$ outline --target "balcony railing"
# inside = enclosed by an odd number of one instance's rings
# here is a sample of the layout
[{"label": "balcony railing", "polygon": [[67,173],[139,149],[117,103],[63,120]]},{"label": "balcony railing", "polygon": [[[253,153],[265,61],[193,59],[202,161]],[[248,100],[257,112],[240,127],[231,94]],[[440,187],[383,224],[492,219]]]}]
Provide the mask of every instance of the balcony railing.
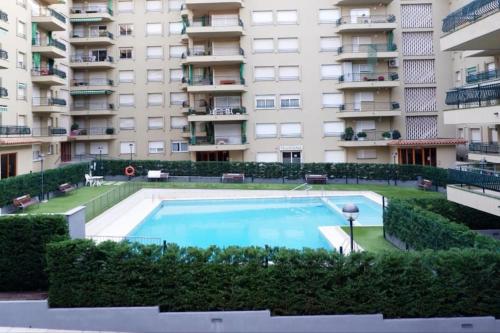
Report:
[{"label": "balcony railing", "polygon": [[188,49],[186,53],[183,53],[182,58],[186,58],[188,56],[231,56],[244,55],[244,51],[241,47],[237,48],[231,48],[227,47],[229,48],[217,48],[213,49],[209,48],[205,49]]},{"label": "balcony railing", "polygon": [[8,97],[8,89],[3,87],[0,87],[0,97]]},{"label": "balcony railing", "polygon": [[109,79],[90,79],[88,80],[72,80],[72,86],[112,86],[114,85],[114,81]]},{"label": "balcony railing", "polygon": [[183,78],[183,82],[193,86],[214,85],[241,85],[245,84],[245,79],[237,76],[215,76],[217,77],[209,76],[193,76],[192,79],[187,79]]},{"label": "balcony railing", "polygon": [[396,22],[396,17],[393,15],[373,15],[371,16],[344,16],[338,19],[337,22],[337,26],[339,26],[345,24],[373,24],[388,23],[392,23]]},{"label": "balcony railing", "polygon": [[71,111],[110,111],[115,110],[115,108],[114,104],[110,103],[101,103],[87,102],[85,103],[77,103],[72,105],[71,107]]},{"label": "balcony railing", "polygon": [[49,39],[33,38],[32,41],[32,45],[35,46],[52,46],[57,48],[63,51],[66,51],[66,45],[63,43],[55,39]]},{"label": "balcony railing", "polygon": [[340,82],[359,82],[380,81],[399,81],[399,75],[393,71],[388,73],[350,73],[342,75],[338,78]]},{"label": "balcony railing", "polygon": [[1,10],[0,11],[0,21],[8,22],[8,14],[5,12]]},{"label": "balcony railing", "polygon": [[242,20],[239,18],[213,18],[209,16],[203,16],[205,17],[201,17],[193,18],[191,25],[191,26],[196,27],[235,27],[239,26],[243,27],[244,26]]},{"label": "balcony railing", "polygon": [[340,112],[366,112],[387,111],[392,111],[400,109],[400,104],[396,102],[363,102],[361,103],[349,103],[340,105],[339,108]]},{"label": "balcony railing", "polygon": [[396,44],[389,44],[360,44],[344,45],[338,48],[338,54],[347,53],[360,53],[383,52],[393,52],[397,50]]},{"label": "balcony railing", "polygon": [[32,133],[33,137],[43,137],[62,136],[67,135],[67,130],[64,128],[59,128],[50,127],[46,128],[33,128]]},{"label": "balcony railing", "polygon": [[499,192],[500,190],[500,173],[494,171],[483,169],[478,165],[477,167],[465,166],[461,166],[456,169],[449,169],[448,171],[449,183],[454,184],[478,187],[484,190],[489,190]]},{"label": "balcony railing", "polygon": [[475,142],[469,144],[469,151],[471,152],[487,154],[500,154],[500,145],[497,143],[489,143]]},{"label": "balcony railing", "polygon": [[66,100],[58,98],[35,97],[34,97],[33,98],[33,106],[66,106],[67,104]]},{"label": "balcony railing", "polygon": [[202,114],[204,113],[208,115],[218,116],[219,115],[239,115],[246,114],[246,108],[242,106],[228,106],[224,107],[219,106],[217,107],[211,107],[207,108],[201,107],[197,109],[198,108],[192,108],[189,110],[189,114]]},{"label": "balcony railing", "polygon": [[114,62],[114,58],[110,56],[85,56],[81,55],[83,56],[71,56],[70,59],[71,62],[85,62],[96,63],[109,62],[113,63]]},{"label": "balcony railing", "polygon": [[351,135],[348,131],[341,134],[341,141],[379,141],[384,140],[399,139],[400,135],[399,131],[395,130],[382,131],[372,130],[362,130],[364,131],[355,132]]},{"label": "balcony railing", "polygon": [[8,52],[2,49],[0,49],[0,59],[3,60],[8,60]]},{"label": "balcony railing", "polygon": [[115,132],[114,128],[110,127],[91,127],[89,128],[82,128],[76,129],[71,131],[71,135],[74,136],[81,136],[100,135],[111,135],[115,134]]},{"label": "balcony railing", "polygon": [[31,130],[29,127],[25,126],[0,126],[0,136],[14,136],[29,135],[31,134]]},{"label": "balcony railing", "polygon": [[473,23],[483,18],[499,11],[500,11],[500,2],[497,0],[476,0],[448,15],[443,21],[442,31],[445,33],[453,32],[465,25]]},{"label": "balcony railing", "polygon": [[198,137],[191,138],[190,143],[192,145],[240,145],[245,143],[244,136],[217,136],[217,135],[214,137],[210,137],[206,136]]},{"label": "balcony railing", "polygon": [[31,75],[34,76],[50,76],[54,75],[57,76],[62,79],[66,79],[66,74],[65,72],[55,68],[33,68],[31,71]]},{"label": "balcony railing", "polygon": [[479,85],[474,87],[462,88],[458,88],[447,92],[446,100],[445,102],[447,105],[456,106],[456,108],[472,108],[486,106],[496,105],[500,104],[500,83],[493,83],[495,84]]},{"label": "balcony railing", "polygon": [[113,10],[104,6],[95,6],[89,5],[91,6],[74,7],[70,9],[70,13],[73,14],[90,14],[103,13],[107,13],[111,15],[113,15]]},{"label": "balcony railing", "polygon": [[467,83],[471,84],[480,82],[485,81],[500,79],[500,70],[496,69],[494,70],[486,71],[467,75],[466,80]]},{"label": "balcony railing", "polygon": [[71,36],[71,38],[96,38],[103,37],[111,39],[114,39],[114,35],[110,32],[105,30],[99,30],[97,31],[93,30],[87,30],[83,31],[72,31]]},{"label": "balcony railing", "polygon": [[63,23],[66,23],[66,17],[62,14],[50,8],[45,8],[41,7],[37,10],[32,10],[32,16],[37,17],[53,17]]}]

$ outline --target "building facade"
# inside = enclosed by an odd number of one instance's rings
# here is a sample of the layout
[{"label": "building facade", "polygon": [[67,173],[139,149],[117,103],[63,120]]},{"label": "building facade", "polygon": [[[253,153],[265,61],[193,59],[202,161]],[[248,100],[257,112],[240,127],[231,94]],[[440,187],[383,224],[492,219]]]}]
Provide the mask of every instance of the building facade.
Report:
[{"label": "building facade", "polygon": [[[2,127],[7,135],[0,134],[0,148],[8,170],[16,159],[16,174],[37,170],[41,154],[49,167],[88,159],[99,155],[120,158],[210,161],[402,163],[448,167],[454,165],[456,144],[465,142],[457,139],[455,125],[445,125],[443,119],[447,89],[452,85],[452,54],[440,52],[438,27],[450,8],[444,1],[416,0],[317,0],[313,1],[205,0],[69,0],[64,4],[50,5],[57,1],[12,1],[2,10],[8,18],[0,21],[0,48],[9,54],[7,59],[0,59],[0,81],[9,94],[0,98]],[[26,54],[25,69],[17,68],[16,52]],[[25,100],[19,99],[20,83],[25,85]]]}]

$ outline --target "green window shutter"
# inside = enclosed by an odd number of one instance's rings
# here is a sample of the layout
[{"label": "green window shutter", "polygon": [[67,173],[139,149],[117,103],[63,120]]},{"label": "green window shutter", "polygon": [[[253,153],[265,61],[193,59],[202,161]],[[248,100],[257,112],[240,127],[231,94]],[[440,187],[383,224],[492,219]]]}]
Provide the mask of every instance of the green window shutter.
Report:
[{"label": "green window shutter", "polygon": [[36,69],[40,69],[41,65],[41,54],[37,52],[35,52],[32,54],[33,62],[33,67]]},{"label": "green window shutter", "polygon": [[37,23],[32,23],[32,45],[36,45],[36,42],[37,30],[38,32],[37,27]]}]

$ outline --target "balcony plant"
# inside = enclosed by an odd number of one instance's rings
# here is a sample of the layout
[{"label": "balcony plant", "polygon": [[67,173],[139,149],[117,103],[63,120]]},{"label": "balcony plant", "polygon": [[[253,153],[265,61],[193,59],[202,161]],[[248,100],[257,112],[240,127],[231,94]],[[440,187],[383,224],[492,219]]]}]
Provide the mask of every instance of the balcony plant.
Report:
[{"label": "balcony plant", "polygon": [[108,135],[113,135],[114,133],[114,128],[106,128],[105,134],[106,133]]},{"label": "balcony plant", "polygon": [[395,140],[397,140],[401,138],[401,133],[397,130],[393,130],[392,133],[392,138]]},{"label": "balcony plant", "polygon": [[345,130],[344,134],[342,134],[341,139],[347,141],[351,141],[353,139],[354,135],[354,131],[352,127],[347,127]]},{"label": "balcony plant", "polygon": [[389,131],[384,132],[382,133],[382,137],[386,140],[390,140],[392,136],[391,132]]},{"label": "balcony plant", "polygon": [[358,140],[362,141],[366,140],[367,134],[365,132],[361,131],[362,132],[358,132],[357,135]]}]

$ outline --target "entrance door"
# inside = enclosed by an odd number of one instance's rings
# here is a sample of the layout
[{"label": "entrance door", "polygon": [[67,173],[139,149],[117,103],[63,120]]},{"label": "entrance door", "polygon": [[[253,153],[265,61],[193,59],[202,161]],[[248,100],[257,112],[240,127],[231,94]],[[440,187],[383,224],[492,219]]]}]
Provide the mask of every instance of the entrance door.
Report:
[{"label": "entrance door", "polygon": [[284,151],[286,152],[282,152],[282,160],[284,164],[300,164],[301,162],[301,152],[299,151]]},{"label": "entrance door", "polygon": [[17,174],[17,154],[15,153],[7,153],[9,154],[4,154],[0,155],[0,179],[3,179],[16,176]]},{"label": "entrance door", "polygon": [[71,142],[61,142],[61,161],[63,162],[67,162],[71,161]]}]

